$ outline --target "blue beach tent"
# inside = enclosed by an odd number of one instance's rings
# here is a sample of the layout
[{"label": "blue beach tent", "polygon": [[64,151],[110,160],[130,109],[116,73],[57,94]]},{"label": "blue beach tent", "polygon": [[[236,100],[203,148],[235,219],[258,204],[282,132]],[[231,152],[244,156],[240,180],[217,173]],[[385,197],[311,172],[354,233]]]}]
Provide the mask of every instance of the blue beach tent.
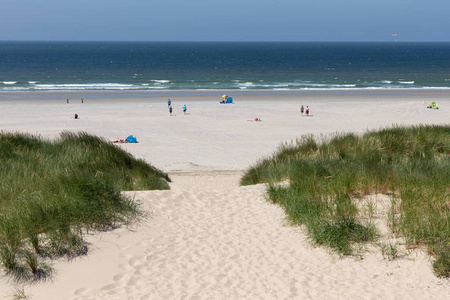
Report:
[{"label": "blue beach tent", "polygon": [[231,97],[227,97],[226,99],[226,103],[233,103],[233,98]]},{"label": "blue beach tent", "polygon": [[132,135],[131,135],[126,138],[126,139],[128,143],[137,143],[137,138]]}]

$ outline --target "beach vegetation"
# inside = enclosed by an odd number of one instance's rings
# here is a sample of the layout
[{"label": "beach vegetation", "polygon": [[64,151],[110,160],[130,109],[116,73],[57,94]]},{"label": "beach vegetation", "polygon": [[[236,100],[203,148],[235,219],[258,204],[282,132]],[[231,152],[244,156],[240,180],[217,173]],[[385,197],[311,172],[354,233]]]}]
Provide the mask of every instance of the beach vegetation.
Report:
[{"label": "beach vegetation", "polygon": [[[369,195],[384,194],[390,198],[390,207],[385,213],[391,238],[403,238],[407,248],[424,246],[434,258],[433,268],[438,276],[449,277],[450,271],[450,125],[419,125],[409,127],[397,126],[367,132],[361,135],[351,134],[336,134],[326,138],[317,139],[311,135],[306,135],[294,142],[282,144],[273,156],[261,160],[247,171],[241,180],[242,185],[268,183],[268,196],[271,201],[282,206],[286,212],[287,218],[296,224],[305,226],[312,241],[317,244],[327,246],[342,254],[352,254],[357,244],[378,240],[380,234],[372,222],[375,212],[374,202],[363,209],[357,205],[359,199]],[[399,257],[398,245],[385,244],[382,248],[383,254],[391,259]],[[289,184],[281,186],[279,183],[287,180]],[[364,210],[368,216],[361,217]]]},{"label": "beach vegetation", "polygon": [[91,230],[108,230],[124,224],[138,220],[142,214],[139,209],[139,203],[125,196],[121,191],[136,190],[168,189],[169,176],[145,162],[135,158],[117,146],[101,138],[82,132],[78,133],[64,132],[56,140],[50,141],[30,134],[0,132],[0,164],[2,168],[0,175],[0,264],[4,271],[20,281],[40,280],[48,277],[51,273],[51,267],[46,261],[61,257],[71,258],[87,253],[87,245],[83,238],[83,234]]},{"label": "beach vegetation", "polygon": [[382,242],[379,244],[383,257],[384,257],[391,261],[396,259],[400,257],[401,254],[399,248],[399,244],[397,243],[386,242]]},{"label": "beach vegetation", "polygon": [[32,298],[28,295],[26,293],[23,287],[17,287],[15,288],[15,292],[12,296],[12,299],[17,300],[27,300]]}]

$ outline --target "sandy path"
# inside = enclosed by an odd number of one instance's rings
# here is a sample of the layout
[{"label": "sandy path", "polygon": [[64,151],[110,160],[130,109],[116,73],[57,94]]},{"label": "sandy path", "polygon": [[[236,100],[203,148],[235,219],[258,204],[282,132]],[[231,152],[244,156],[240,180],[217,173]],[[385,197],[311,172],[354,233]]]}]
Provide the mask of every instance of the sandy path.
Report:
[{"label": "sandy path", "polygon": [[53,283],[28,287],[25,291],[36,299],[189,299],[448,299],[449,286],[446,280],[437,279],[432,273],[429,258],[419,250],[408,257],[394,261],[385,260],[379,252],[367,252],[362,260],[351,258],[339,258],[320,248],[313,248],[307,241],[307,236],[298,228],[286,226],[282,209],[267,202],[264,196],[265,185],[238,187],[240,172],[201,172],[172,175],[171,191],[145,191],[128,193],[143,201],[144,209],[150,214],[137,228],[122,228],[113,232],[97,234],[88,238],[92,245],[90,254],[74,263],[65,263],[58,266],[59,271]]}]

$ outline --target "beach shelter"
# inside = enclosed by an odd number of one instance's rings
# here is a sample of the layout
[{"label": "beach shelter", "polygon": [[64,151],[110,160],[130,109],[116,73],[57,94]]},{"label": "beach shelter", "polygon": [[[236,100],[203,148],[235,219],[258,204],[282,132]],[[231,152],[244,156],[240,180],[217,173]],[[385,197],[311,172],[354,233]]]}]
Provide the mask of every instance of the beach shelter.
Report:
[{"label": "beach shelter", "polygon": [[131,135],[127,137],[126,140],[128,143],[137,143],[137,138],[132,135]]},{"label": "beach shelter", "polygon": [[231,97],[227,97],[226,99],[226,103],[233,103],[233,98]]}]

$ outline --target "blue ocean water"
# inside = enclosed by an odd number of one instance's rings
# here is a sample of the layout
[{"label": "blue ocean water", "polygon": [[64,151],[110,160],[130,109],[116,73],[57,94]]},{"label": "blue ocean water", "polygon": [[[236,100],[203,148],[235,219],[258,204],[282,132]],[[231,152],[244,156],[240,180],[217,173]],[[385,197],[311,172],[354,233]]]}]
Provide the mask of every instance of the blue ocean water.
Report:
[{"label": "blue ocean water", "polygon": [[401,88],[450,88],[450,43],[317,43],[287,42],[283,43],[253,42],[249,43],[211,42],[6,42],[0,42],[0,91],[73,90],[181,90],[258,89],[281,90],[314,89],[378,89]]}]

